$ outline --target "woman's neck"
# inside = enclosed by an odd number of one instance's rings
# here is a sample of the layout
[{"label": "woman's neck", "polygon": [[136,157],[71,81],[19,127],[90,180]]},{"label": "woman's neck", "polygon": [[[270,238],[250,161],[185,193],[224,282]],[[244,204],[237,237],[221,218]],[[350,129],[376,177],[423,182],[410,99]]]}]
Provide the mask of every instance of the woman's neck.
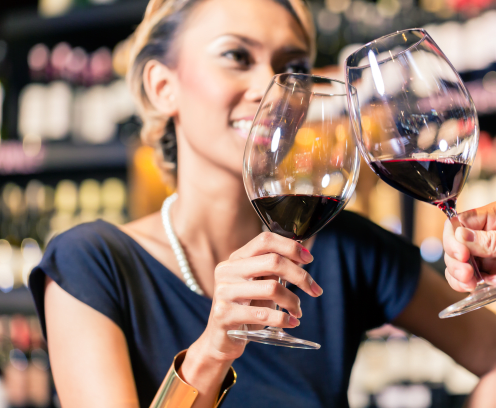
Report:
[{"label": "woman's neck", "polygon": [[227,170],[214,166],[210,163],[203,162],[203,158],[187,159],[182,163],[189,163],[186,168],[179,167],[178,172],[179,176],[177,189],[178,199],[171,209],[171,216],[174,229],[180,241],[184,246],[191,263],[195,263],[193,258],[201,257],[206,264],[210,264],[210,268],[227,259],[231,253],[243,246],[261,232],[261,222],[247,197],[241,177]]}]

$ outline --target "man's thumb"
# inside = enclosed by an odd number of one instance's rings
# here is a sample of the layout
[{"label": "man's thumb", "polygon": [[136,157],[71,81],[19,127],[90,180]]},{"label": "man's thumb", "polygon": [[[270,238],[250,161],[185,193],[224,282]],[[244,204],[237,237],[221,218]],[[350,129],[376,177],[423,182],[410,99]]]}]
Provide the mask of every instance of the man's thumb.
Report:
[{"label": "man's thumb", "polygon": [[456,228],[455,236],[458,241],[466,245],[470,251],[472,255],[480,257],[496,257],[496,231],[487,231],[473,230],[462,227]]}]

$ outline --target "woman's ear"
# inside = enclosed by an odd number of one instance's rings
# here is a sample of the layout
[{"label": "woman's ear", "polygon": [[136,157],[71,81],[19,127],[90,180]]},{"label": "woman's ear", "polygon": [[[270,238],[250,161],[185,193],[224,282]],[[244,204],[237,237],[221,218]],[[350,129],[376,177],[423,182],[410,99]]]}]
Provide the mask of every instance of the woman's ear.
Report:
[{"label": "woman's ear", "polygon": [[158,112],[168,117],[176,116],[177,111],[177,106],[174,82],[175,76],[173,72],[168,67],[156,60],[149,60],[145,66],[143,74],[143,82],[145,91],[149,100]]}]

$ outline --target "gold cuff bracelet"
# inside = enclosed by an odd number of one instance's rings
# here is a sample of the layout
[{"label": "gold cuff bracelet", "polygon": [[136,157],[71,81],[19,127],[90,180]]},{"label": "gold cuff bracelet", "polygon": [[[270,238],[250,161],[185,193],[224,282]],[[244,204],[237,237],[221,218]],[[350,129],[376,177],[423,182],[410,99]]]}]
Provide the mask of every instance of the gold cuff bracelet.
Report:
[{"label": "gold cuff bracelet", "polygon": [[[175,357],[172,365],[168,372],[153,401],[149,408],[191,408],[195,400],[198,395],[198,391],[193,387],[186,383],[178,374],[179,369],[185,357],[187,350],[184,350],[179,353]],[[218,400],[213,408],[219,408],[229,390],[236,382],[236,371],[231,367],[221,387]]]}]

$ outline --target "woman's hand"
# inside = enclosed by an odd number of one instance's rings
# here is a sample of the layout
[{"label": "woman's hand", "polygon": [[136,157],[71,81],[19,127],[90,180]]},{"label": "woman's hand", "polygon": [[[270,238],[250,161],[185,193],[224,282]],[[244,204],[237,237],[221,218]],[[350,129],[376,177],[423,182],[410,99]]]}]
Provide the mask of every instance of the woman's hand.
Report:
[{"label": "woman's hand", "polygon": [[460,292],[465,292],[473,290],[477,283],[472,266],[467,263],[471,254],[476,257],[479,268],[487,283],[496,284],[496,202],[487,206],[461,213],[458,218],[462,226],[454,227],[452,222],[447,221],[444,228],[443,241],[445,251],[446,277],[451,287]]},{"label": "woman's hand", "polygon": [[[314,259],[309,251],[297,242],[272,233],[264,232],[231,255],[228,261],[220,263],[215,270],[215,287],[211,312],[206,330],[188,350],[180,372],[186,382],[195,385],[199,392],[199,396],[204,396],[198,406],[209,406],[212,397],[207,396],[212,390],[212,384],[216,383],[220,384],[232,362],[243,354],[247,342],[230,338],[226,333],[233,329],[257,329],[269,326],[284,328],[293,328],[299,325],[299,319],[302,315],[299,297],[278,283],[278,277],[294,284],[313,297],[319,297],[323,292],[321,288],[299,264],[308,264]],[[278,304],[290,314],[274,310],[274,304]]]},{"label": "woman's hand", "polygon": [[[299,319],[302,315],[299,297],[278,283],[279,278],[294,284],[311,296],[316,297],[322,295],[322,289],[299,264],[308,264],[314,259],[309,251],[300,244],[294,241],[269,232],[264,232],[237,251],[233,253],[228,261],[220,263],[215,270],[215,288],[212,307],[207,328],[199,340],[207,343],[215,356],[221,359],[232,360],[240,357],[244,350],[246,342],[232,339],[226,335],[228,330],[249,328],[254,330],[269,326],[284,328],[292,328],[299,325]],[[290,314],[274,310],[274,304],[278,304]]]}]

